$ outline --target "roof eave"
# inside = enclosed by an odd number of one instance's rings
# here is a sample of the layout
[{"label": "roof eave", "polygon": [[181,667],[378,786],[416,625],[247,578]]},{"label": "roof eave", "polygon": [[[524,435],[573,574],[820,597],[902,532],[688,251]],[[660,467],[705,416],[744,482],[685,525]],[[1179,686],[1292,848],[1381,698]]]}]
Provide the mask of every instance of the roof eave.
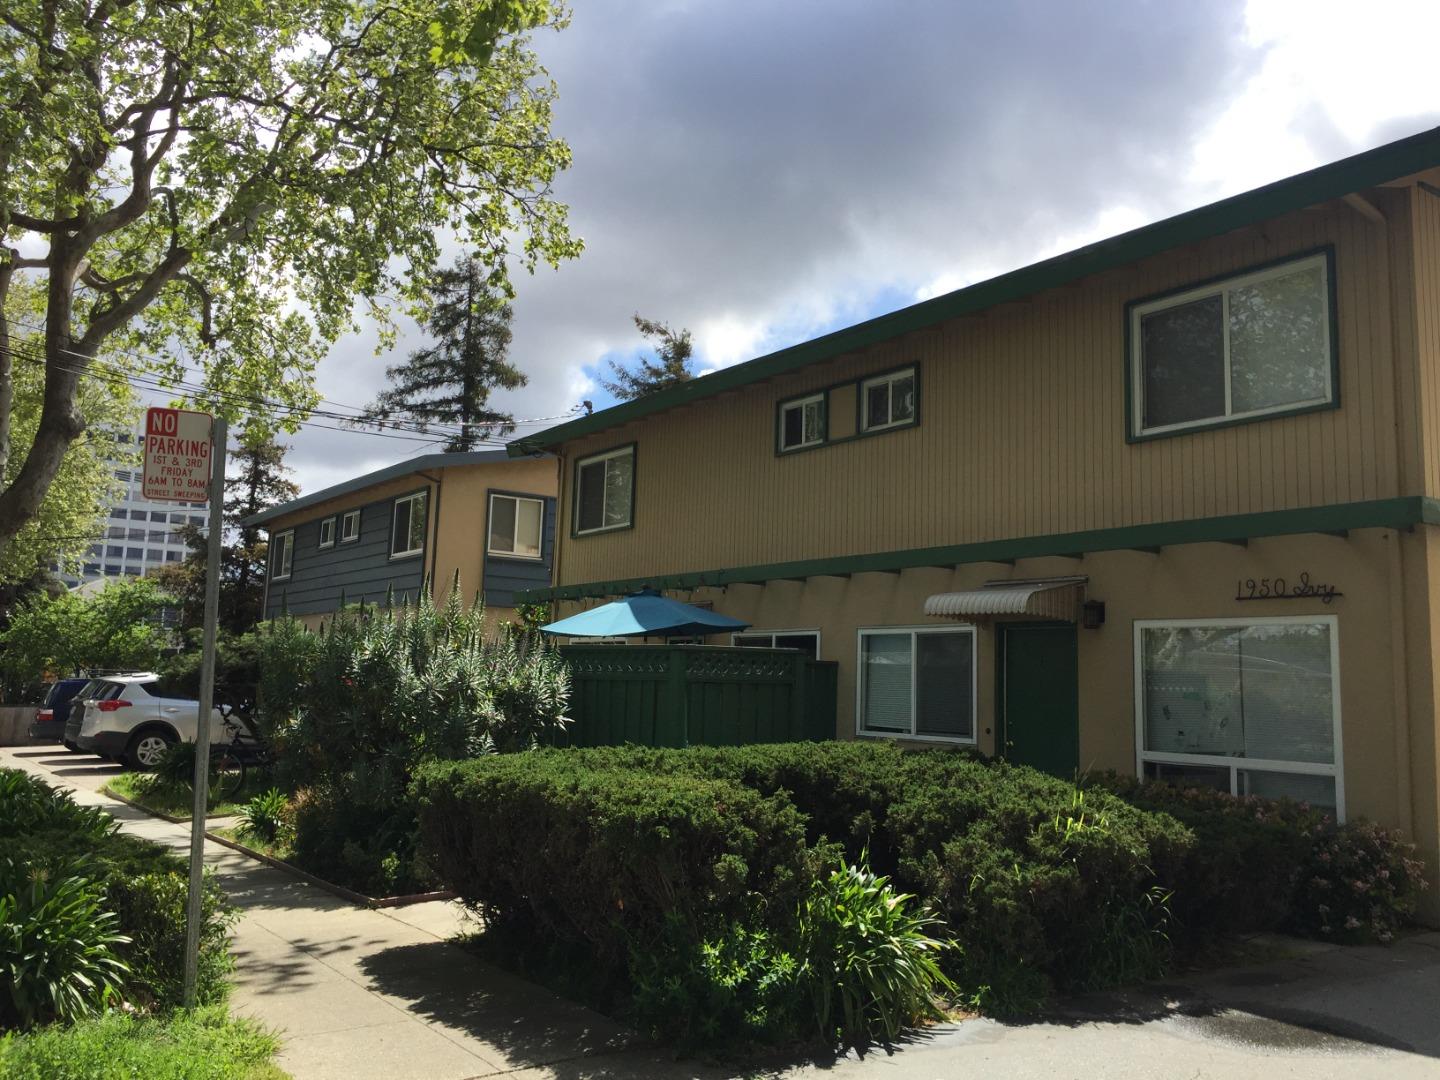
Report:
[{"label": "roof eave", "polygon": [[639,419],[645,416],[802,368],[814,363],[967,314],[971,314],[1268,219],[1357,192],[1440,165],[1440,131],[1438,127],[1130,231],[778,351],[514,441],[506,447],[511,456],[523,456]]}]

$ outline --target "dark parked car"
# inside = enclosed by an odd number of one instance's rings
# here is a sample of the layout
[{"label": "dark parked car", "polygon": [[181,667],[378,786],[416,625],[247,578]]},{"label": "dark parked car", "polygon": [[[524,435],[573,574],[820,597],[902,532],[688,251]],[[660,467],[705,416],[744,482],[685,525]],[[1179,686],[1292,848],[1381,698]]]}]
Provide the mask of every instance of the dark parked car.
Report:
[{"label": "dark parked car", "polygon": [[29,729],[29,736],[33,739],[58,742],[62,740],[72,701],[89,680],[84,678],[60,679],[50,685]]}]

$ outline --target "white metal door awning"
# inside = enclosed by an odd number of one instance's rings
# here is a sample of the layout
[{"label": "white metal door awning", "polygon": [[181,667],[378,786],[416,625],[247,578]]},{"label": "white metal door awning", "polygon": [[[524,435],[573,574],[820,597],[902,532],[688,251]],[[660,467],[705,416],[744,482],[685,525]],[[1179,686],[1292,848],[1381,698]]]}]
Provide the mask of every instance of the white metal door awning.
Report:
[{"label": "white metal door awning", "polygon": [[971,620],[1004,615],[1027,615],[1076,622],[1083,589],[1089,578],[1080,576],[1076,577],[991,581],[976,589],[931,595],[925,602],[924,611],[927,616]]}]

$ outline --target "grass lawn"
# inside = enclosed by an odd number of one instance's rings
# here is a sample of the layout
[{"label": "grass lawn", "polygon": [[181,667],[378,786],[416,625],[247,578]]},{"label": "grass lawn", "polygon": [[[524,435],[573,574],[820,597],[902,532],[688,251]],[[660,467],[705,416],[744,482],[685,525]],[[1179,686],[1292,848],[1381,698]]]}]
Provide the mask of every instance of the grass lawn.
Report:
[{"label": "grass lawn", "polygon": [[[188,785],[163,782],[153,774],[126,772],[115,777],[104,786],[103,791],[132,801],[150,810],[187,820],[191,817],[193,806],[193,791]],[[244,785],[236,795],[224,801],[218,801],[212,796],[208,805],[208,816],[222,816],[234,814],[253,796],[273,786],[273,779],[260,769],[247,772]]]},{"label": "grass lawn", "polygon": [[186,1013],[178,1012],[166,1017],[139,1017],[117,1012],[66,1027],[56,1025],[21,1035],[0,1036],[0,1075],[9,1080],[285,1080],[289,1076],[270,1062],[279,1045],[275,1037],[252,1022],[230,1018],[222,1005]]}]

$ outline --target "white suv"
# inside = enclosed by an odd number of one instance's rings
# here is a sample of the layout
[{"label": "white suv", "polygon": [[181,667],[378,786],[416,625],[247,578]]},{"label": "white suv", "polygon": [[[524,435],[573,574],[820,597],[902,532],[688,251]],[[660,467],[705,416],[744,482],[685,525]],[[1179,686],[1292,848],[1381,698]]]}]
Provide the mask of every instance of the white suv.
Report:
[{"label": "white suv", "polygon": [[[83,717],[76,742],[80,749],[123,761],[135,770],[153,770],[169,746],[181,741],[193,742],[196,737],[199,702],[193,699],[161,696],[158,676],[151,672],[100,679],[84,690]],[[211,711],[210,739],[213,745],[223,742],[231,737],[218,707]]]}]

